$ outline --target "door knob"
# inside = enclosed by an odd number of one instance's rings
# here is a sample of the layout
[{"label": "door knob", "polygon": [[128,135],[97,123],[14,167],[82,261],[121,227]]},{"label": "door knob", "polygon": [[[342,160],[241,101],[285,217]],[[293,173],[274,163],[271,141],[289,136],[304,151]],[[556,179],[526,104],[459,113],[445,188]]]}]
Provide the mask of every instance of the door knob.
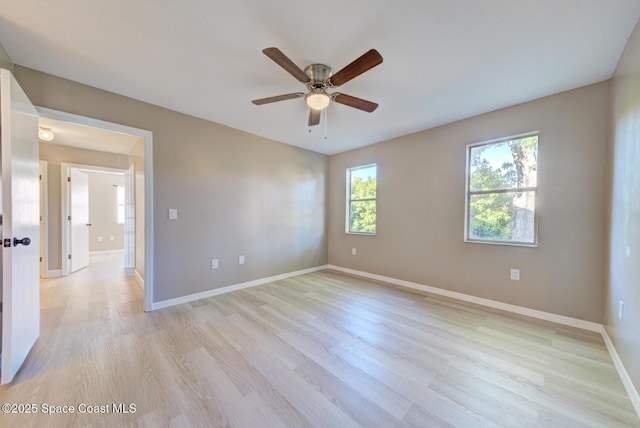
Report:
[{"label": "door knob", "polygon": [[20,239],[14,237],[13,242],[14,246],[18,246],[20,244],[26,246],[30,245],[31,241],[31,239],[27,237]]}]

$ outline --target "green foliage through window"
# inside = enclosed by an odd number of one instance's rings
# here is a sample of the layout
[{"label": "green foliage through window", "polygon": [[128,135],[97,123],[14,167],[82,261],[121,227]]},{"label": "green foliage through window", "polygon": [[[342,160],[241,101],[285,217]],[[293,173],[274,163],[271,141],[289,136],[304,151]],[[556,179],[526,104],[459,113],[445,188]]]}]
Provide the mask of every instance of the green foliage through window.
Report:
[{"label": "green foliage through window", "polygon": [[535,216],[537,181],[538,134],[468,147],[467,238],[472,241],[490,241],[529,244],[536,244],[536,220]]},{"label": "green foliage through window", "polygon": [[362,167],[352,168],[347,170],[347,177],[349,185],[348,192],[348,232],[353,233],[376,234],[376,207],[377,185],[377,164]]}]

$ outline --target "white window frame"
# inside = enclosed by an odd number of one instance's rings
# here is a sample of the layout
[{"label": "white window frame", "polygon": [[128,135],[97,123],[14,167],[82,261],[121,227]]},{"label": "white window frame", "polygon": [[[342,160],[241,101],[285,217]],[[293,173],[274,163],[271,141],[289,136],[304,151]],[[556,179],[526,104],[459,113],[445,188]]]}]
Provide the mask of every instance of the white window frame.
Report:
[{"label": "white window frame", "polygon": [[[538,247],[539,216],[538,213],[538,194],[540,171],[539,165],[540,141],[540,131],[533,131],[525,133],[509,136],[481,142],[469,144],[466,147],[465,189],[465,210],[464,233],[464,242],[471,243],[525,247]],[[469,186],[471,177],[470,170],[470,157],[471,149],[475,147],[506,142],[510,140],[526,138],[534,136],[538,137],[537,147],[538,155],[537,178],[535,187],[529,187],[502,189],[487,191],[471,191]],[[470,204],[471,196],[476,195],[502,193],[520,192],[531,191],[535,194],[534,217],[534,223],[533,242],[527,242],[496,240],[476,239],[470,238]]]},{"label": "white window frame", "polygon": [[[346,169],[346,205],[345,228],[345,233],[347,234],[371,236],[375,236],[377,232],[377,186],[378,168],[377,163],[368,164],[352,167]],[[376,232],[366,232],[352,231],[350,230],[351,222],[350,223],[351,215],[351,202],[355,201],[372,201],[376,202]],[[374,165],[376,168],[376,198],[357,199],[351,200],[351,175],[352,171],[373,167]]]},{"label": "white window frame", "polygon": [[[126,191],[125,186],[119,185],[114,185],[115,190],[115,194],[116,220],[116,224],[120,225],[121,224],[125,224],[126,216]],[[124,203],[120,204],[118,198],[118,193],[119,189],[122,189],[123,198],[123,202]],[[122,206],[123,217],[122,215],[122,221],[120,221],[119,214],[119,210]]]}]

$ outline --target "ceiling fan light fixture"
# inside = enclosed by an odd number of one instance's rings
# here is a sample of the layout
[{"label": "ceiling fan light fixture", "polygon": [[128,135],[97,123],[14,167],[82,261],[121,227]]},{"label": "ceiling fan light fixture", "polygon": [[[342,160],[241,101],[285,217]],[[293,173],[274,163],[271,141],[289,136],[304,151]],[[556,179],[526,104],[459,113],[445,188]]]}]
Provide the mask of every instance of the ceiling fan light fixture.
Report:
[{"label": "ceiling fan light fixture", "polygon": [[305,96],[305,101],[309,108],[316,110],[323,110],[328,107],[331,101],[331,96],[322,89],[314,89]]},{"label": "ceiling fan light fixture", "polygon": [[40,127],[39,130],[38,135],[40,140],[45,141],[50,141],[54,140],[55,136],[55,135],[52,130],[48,128],[44,128]]}]

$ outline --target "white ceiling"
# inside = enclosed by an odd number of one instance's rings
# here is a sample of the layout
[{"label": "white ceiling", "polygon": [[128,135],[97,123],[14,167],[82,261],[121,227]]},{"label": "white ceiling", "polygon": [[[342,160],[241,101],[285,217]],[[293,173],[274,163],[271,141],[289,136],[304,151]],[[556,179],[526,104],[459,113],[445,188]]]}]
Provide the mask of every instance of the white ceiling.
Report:
[{"label": "white ceiling", "polygon": [[[640,0],[377,0],[327,0],[323,1],[261,0],[113,0],[96,2],[83,0],[0,0],[0,40],[15,63],[284,142],[329,155],[607,79],[612,75],[627,40],[640,15]],[[380,103],[380,107],[371,114],[337,104],[329,106],[327,136],[324,140],[324,120],[309,133],[307,125],[308,111],[302,98],[261,106],[252,105],[251,99],[302,91],[305,87],[260,52],[263,48],[276,46],[301,67],[320,61],[338,70],[372,47],[383,55],[384,63],[340,87],[340,92]]]},{"label": "white ceiling", "polygon": [[40,117],[39,120],[39,126],[50,130],[54,133],[55,137],[53,141],[42,143],[68,146],[85,149],[126,155],[139,154],[138,151],[134,153],[134,149],[140,150],[140,146],[136,148],[136,143],[142,140],[140,137],[71,123]]}]

